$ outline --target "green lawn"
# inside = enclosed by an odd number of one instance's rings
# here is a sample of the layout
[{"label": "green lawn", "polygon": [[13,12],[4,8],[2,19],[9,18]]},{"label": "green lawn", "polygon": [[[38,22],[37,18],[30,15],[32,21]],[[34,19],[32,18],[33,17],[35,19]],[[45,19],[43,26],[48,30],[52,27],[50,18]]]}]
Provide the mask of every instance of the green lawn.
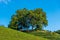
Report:
[{"label": "green lawn", "polygon": [[18,31],[11,29],[3,27],[0,27],[0,40],[49,40],[41,37],[40,37],[29,34]]}]

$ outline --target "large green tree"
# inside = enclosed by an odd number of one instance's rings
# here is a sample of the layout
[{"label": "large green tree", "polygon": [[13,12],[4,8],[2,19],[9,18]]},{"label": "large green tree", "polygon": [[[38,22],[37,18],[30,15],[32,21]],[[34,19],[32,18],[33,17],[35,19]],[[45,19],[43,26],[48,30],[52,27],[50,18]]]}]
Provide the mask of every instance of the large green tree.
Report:
[{"label": "large green tree", "polygon": [[32,31],[35,26],[36,28],[36,30],[41,30],[43,26],[44,27],[45,25],[45,28],[48,24],[48,21],[46,17],[46,13],[40,8],[39,8],[32,10],[27,10],[25,7],[24,9],[18,10],[17,10],[15,15],[12,16],[10,23],[8,26],[10,28],[18,30],[18,29],[22,29],[22,27],[24,27],[28,29],[30,25],[31,27],[32,25]]}]

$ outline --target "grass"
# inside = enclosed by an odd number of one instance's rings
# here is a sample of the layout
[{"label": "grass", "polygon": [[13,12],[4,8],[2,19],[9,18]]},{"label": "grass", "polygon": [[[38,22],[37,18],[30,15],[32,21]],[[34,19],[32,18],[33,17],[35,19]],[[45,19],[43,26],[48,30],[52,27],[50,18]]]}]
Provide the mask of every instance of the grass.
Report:
[{"label": "grass", "polygon": [[29,34],[18,31],[11,29],[3,27],[0,27],[0,40],[48,40],[48,39],[36,36]]},{"label": "grass", "polygon": [[36,31],[28,33],[30,34],[41,37],[46,38],[52,40],[60,40],[60,35],[56,33],[52,32],[44,31]]}]

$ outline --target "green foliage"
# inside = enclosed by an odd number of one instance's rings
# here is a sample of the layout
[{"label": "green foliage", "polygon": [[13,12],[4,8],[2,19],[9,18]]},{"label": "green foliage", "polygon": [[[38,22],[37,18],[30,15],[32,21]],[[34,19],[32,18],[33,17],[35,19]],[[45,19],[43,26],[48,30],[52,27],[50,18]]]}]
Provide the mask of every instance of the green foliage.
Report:
[{"label": "green foliage", "polygon": [[56,32],[56,33],[60,34],[60,30],[58,30],[54,32]]},{"label": "green foliage", "polygon": [[40,37],[28,34],[18,31],[8,28],[0,27],[0,40],[49,40],[41,37]]},{"label": "green foliage", "polygon": [[27,10],[25,7],[24,9],[18,10],[17,10],[15,15],[13,15],[9,25],[9,26],[7,27],[12,28],[17,30],[19,27],[19,26],[29,28],[29,24],[33,25],[32,26],[32,31],[33,29],[33,27],[37,26],[35,27],[37,27],[36,30],[39,29],[37,30],[41,30],[43,26],[47,26],[48,24],[47,18],[46,17],[46,13],[40,8],[38,8],[34,10]]},{"label": "green foliage", "polygon": [[52,40],[60,40],[60,35],[54,32],[42,31],[36,31],[28,33],[30,34],[41,37],[46,38]]}]

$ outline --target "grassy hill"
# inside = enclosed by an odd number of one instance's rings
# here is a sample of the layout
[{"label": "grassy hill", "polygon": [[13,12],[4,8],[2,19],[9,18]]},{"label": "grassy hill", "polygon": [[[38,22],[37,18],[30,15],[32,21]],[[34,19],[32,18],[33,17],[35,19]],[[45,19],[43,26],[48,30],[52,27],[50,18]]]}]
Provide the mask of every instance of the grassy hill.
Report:
[{"label": "grassy hill", "polygon": [[41,37],[46,38],[52,40],[60,40],[60,35],[56,33],[52,32],[44,31],[36,31],[28,33],[30,34]]},{"label": "grassy hill", "polygon": [[3,27],[0,27],[0,40],[49,40],[41,37],[40,37],[29,34],[18,31],[7,28]]}]

